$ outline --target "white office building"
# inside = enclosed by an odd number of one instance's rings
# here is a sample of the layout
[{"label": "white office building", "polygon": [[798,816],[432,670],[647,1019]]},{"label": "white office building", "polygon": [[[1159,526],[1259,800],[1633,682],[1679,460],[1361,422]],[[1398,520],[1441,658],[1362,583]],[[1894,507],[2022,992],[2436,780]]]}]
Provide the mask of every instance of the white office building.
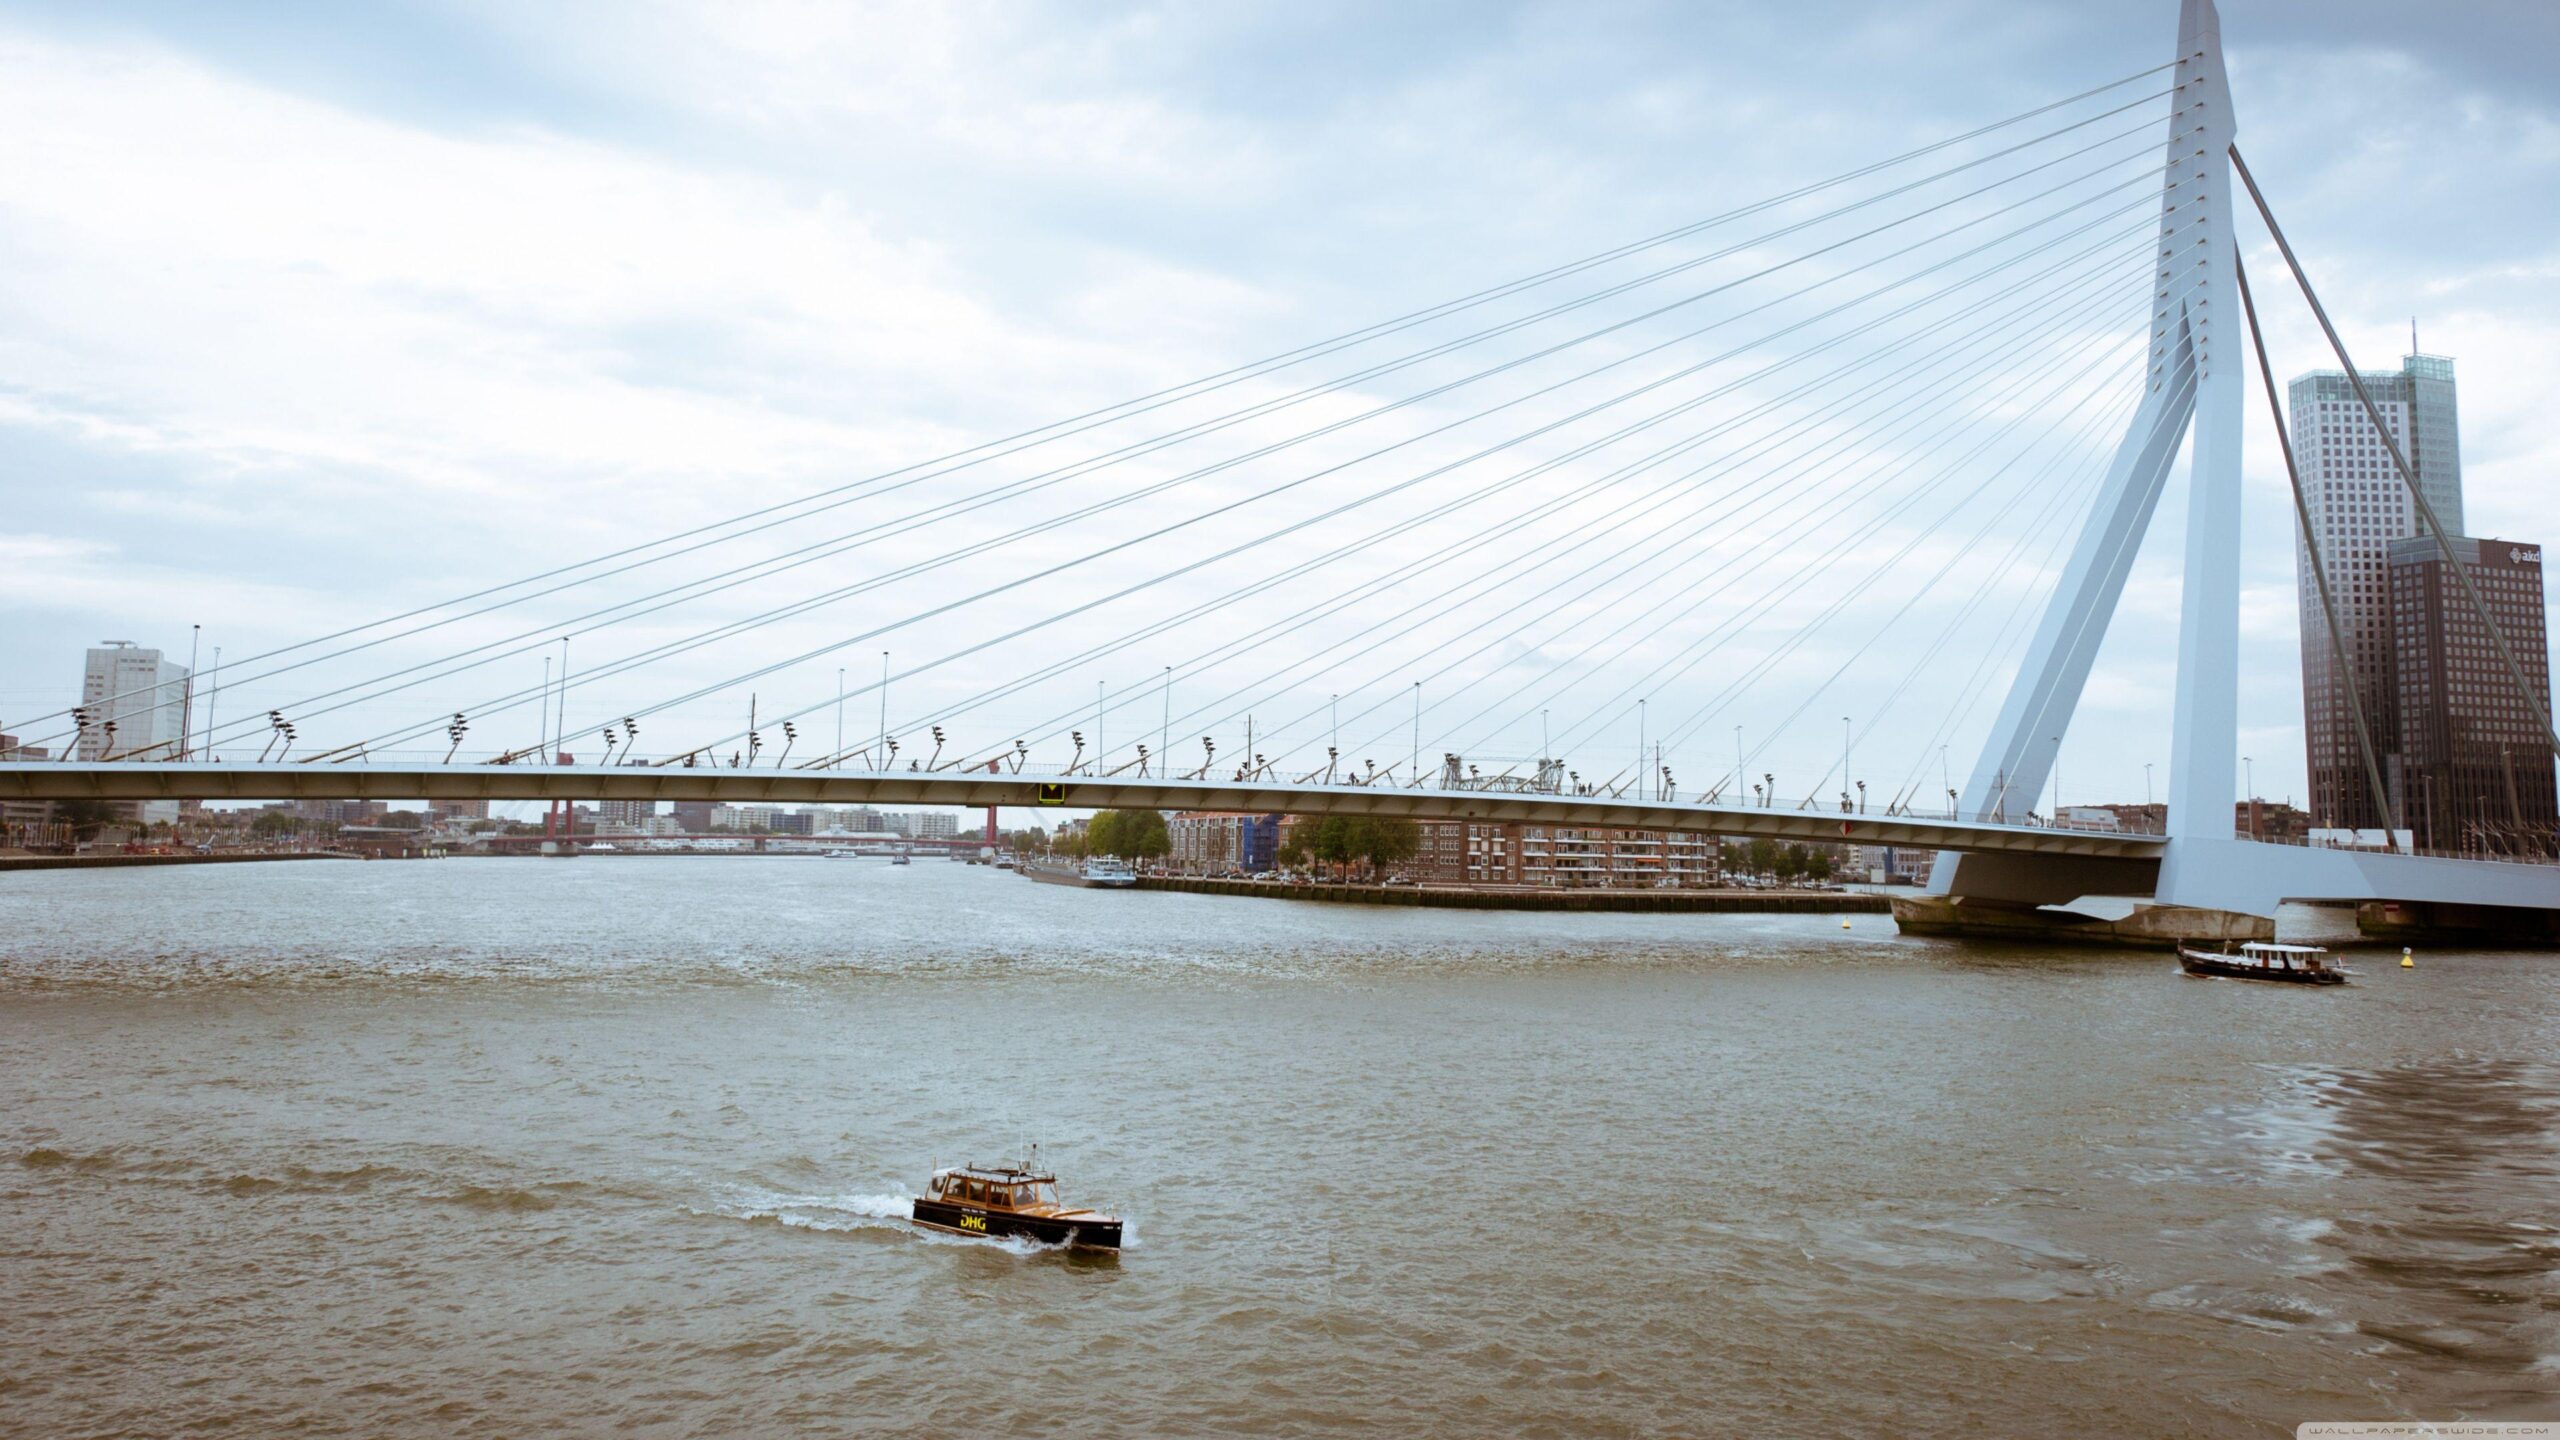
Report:
[{"label": "white office building", "polygon": [[162,652],[125,641],[111,641],[87,651],[81,702],[84,723],[78,741],[77,758],[86,762],[115,758],[171,760],[181,758],[188,732],[189,670],[166,661]]},{"label": "white office building", "polygon": [[[2311,814],[2316,828],[2372,829],[2387,823],[2368,778],[2350,704],[2359,702],[2378,754],[2390,755],[2397,747],[2389,556],[2391,542],[2421,533],[2417,510],[2386,446],[2344,371],[2315,371],[2296,378],[2289,386],[2289,426],[2310,522],[2309,534],[2297,536],[2297,573]],[[2450,535],[2464,533],[2454,363],[2446,358],[2411,353],[2399,372],[2358,372],[2392,440],[2411,464],[2422,492]],[[2315,546],[2331,586],[2345,648],[2357,682],[2354,703],[2335,660],[2309,556]]]}]

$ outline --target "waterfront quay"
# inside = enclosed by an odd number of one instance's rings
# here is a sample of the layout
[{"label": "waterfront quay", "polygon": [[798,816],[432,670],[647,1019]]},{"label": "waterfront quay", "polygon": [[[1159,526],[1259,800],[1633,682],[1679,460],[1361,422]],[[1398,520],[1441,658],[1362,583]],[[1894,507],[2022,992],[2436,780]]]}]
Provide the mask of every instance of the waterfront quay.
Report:
[{"label": "waterfront quay", "polygon": [[1664,890],[1449,887],[1339,883],[1304,883],[1141,875],[1135,889],[1364,905],[1481,910],[1520,910],[1565,912],[1838,914],[1890,912],[1885,896],[1860,892],[1669,889]]}]

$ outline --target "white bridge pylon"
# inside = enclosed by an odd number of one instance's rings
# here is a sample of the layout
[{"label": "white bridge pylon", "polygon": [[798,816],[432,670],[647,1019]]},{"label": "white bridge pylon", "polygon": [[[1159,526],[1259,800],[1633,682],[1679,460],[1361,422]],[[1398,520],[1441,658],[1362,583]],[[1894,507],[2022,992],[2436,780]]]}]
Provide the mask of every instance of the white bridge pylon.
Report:
[{"label": "white bridge pylon", "polygon": [[2062,904],[2090,895],[2149,895],[2162,904],[2272,917],[2283,900],[2379,899],[2560,910],[2560,868],[2279,846],[2236,836],[2239,588],[2245,337],[2238,302],[2231,160],[2237,129],[2213,0],[2182,0],[2173,108],[2167,132],[2144,393],[1961,800],[1959,814],[1996,822],[2019,814],[2042,791],[2182,442],[2192,433],[2180,630],[2165,844],[2157,864],[1986,853],[1941,853],[1930,888],[1941,897],[2032,905]]},{"label": "white bridge pylon", "polygon": [[2130,869],[2051,864],[2010,856],[1942,854],[1931,889],[1942,896],[2033,904],[2063,903],[2091,894],[2149,894],[2162,903],[2269,916],[2285,898],[2333,898],[2348,886],[2336,854],[2240,841],[2235,834],[2242,436],[2246,338],[2239,320],[2231,164],[2236,127],[2213,0],[2182,0],[2173,105],[2166,138],[2151,321],[2141,399],[2112,460],[2104,483],[1961,798],[1961,814],[1995,821],[2019,815],[2043,789],[2181,445],[2192,435],[2165,849],[2151,883]]}]

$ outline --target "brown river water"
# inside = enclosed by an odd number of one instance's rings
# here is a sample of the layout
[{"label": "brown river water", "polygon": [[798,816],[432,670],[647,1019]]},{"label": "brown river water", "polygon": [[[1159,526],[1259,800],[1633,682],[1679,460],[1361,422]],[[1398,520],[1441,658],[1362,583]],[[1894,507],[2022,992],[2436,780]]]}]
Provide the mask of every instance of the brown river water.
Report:
[{"label": "brown river water", "polygon": [[[2360,952],[2360,984],[2329,992],[2180,978],[2166,956],[2061,954],[1898,938],[1882,918],[1498,914],[1074,890],[940,861],[600,858],[208,867],[0,877],[0,1435],[796,1435],[2273,1436],[2315,1419],[2560,1418],[2560,956]],[[935,1164],[1008,1156],[1035,1140],[1074,1199],[1125,1215],[1133,1244],[1118,1260],[913,1232],[898,1217]]]}]

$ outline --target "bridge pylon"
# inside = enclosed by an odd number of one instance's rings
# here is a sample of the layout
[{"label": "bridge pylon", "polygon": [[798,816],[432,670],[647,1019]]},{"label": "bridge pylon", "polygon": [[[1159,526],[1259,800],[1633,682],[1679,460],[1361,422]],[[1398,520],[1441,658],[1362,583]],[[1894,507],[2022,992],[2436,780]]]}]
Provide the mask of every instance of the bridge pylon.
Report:
[{"label": "bridge pylon", "polygon": [[[2172,113],[2167,130],[2144,393],[1961,800],[1965,815],[1993,822],[2022,818],[2051,779],[2057,752],[2178,452],[2190,436],[2182,604],[2165,841],[2154,857],[1941,852],[1927,897],[1894,902],[1905,930],[2131,944],[2272,936],[2276,911],[2285,899],[2358,902],[2365,923],[2423,925],[2453,915],[2466,935],[2537,944],[2560,941],[2560,872],[2552,867],[2260,843],[2235,834],[2242,433],[2247,337],[2239,306],[2232,178],[2236,125],[2213,0],[2182,0]],[[2153,903],[2118,921],[2050,909],[2087,897],[2150,897]]]}]

